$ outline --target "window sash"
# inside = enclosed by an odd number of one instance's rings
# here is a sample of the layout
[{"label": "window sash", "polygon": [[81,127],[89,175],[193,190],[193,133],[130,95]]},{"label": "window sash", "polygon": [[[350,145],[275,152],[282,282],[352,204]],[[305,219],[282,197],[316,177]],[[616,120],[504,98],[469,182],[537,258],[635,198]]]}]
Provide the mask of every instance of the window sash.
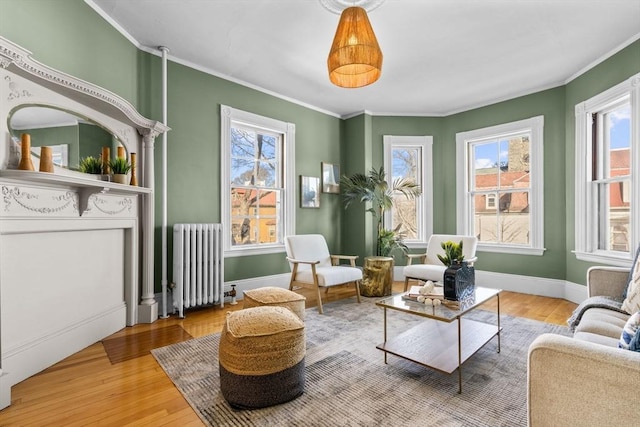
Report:
[{"label": "window sash", "polygon": [[[523,224],[522,229],[512,235],[526,236],[528,243],[521,243],[516,241],[506,242],[499,241],[491,242],[479,240],[477,250],[482,251],[537,255],[542,255],[544,251],[543,160],[543,139],[544,119],[542,115],[532,118],[456,134],[457,176],[456,192],[457,196],[457,234],[474,235],[476,231],[476,212],[475,195],[504,194],[523,193],[528,205],[527,212],[512,213],[513,218],[517,216],[524,217],[517,221]],[[519,138],[528,137],[528,151],[527,155],[529,184],[522,187],[505,187],[499,180],[501,172],[497,171],[496,186],[476,188],[477,170],[475,164],[476,150],[478,146],[491,142],[497,142],[499,149],[501,141]],[[493,214],[500,219],[499,204],[500,198],[496,197],[496,208]],[[498,152],[496,168],[500,169],[500,156]],[[524,240],[523,236],[516,240]]]},{"label": "window sash", "polygon": [[[433,227],[433,215],[432,188],[433,184],[432,169],[432,152],[433,136],[405,136],[383,135],[384,153],[384,167],[389,183],[393,180],[393,158],[394,151],[406,150],[417,152],[416,179],[423,193],[412,201],[407,200],[402,194],[393,195],[406,205],[407,209],[412,208],[415,212],[415,231],[413,236],[409,235],[403,241],[409,247],[424,247],[432,233]],[[389,229],[395,229],[398,213],[395,208],[386,211],[384,221],[385,227]]]},{"label": "window sash", "polygon": [[[594,263],[604,263],[617,266],[630,267],[634,251],[640,243],[640,219],[638,214],[640,206],[640,127],[640,72],[613,87],[575,106],[575,165],[576,170],[575,207],[575,254],[577,259]],[[630,127],[629,154],[630,175],[609,176],[601,164],[610,161],[602,152],[603,148],[611,148],[603,125],[604,115],[615,110],[625,103],[629,104]],[[622,186],[622,199],[626,198],[629,206],[628,243],[630,251],[621,251],[618,242],[611,238],[614,233],[608,212],[607,200],[603,201],[603,186],[617,185]],[[621,225],[618,217],[615,227]]]},{"label": "window sash", "polygon": [[[223,226],[225,256],[229,257],[284,252],[284,235],[295,234],[295,125],[222,105],[221,110],[221,215]],[[274,145],[265,156],[258,155],[255,145],[252,154],[242,155],[232,152],[232,128],[266,136],[276,139]],[[263,162],[263,165],[273,165],[273,174],[266,176],[266,181],[257,180],[242,182],[232,182],[232,161],[239,159],[249,162]],[[266,197],[274,197],[266,206],[262,196],[256,200],[242,212],[235,210],[233,195],[243,191],[255,192],[256,196],[262,194]],[[239,230],[243,225],[249,226],[249,230]],[[237,244],[238,240],[248,240],[243,244]],[[247,173],[251,173],[251,168],[247,168]]]}]

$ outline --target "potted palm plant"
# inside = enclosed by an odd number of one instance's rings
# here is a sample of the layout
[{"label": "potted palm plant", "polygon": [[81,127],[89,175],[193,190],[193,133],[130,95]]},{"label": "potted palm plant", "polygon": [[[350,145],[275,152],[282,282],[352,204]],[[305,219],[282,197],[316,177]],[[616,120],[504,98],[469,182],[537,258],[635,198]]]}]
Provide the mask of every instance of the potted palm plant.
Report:
[{"label": "potted palm plant", "polygon": [[377,221],[376,256],[388,256],[393,250],[398,249],[406,251],[406,247],[402,241],[402,235],[399,231],[401,224],[393,230],[387,230],[384,226],[384,215],[387,210],[392,208],[394,203],[394,194],[400,193],[409,199],[413,199],[421,194],[421,188],[411,179],[395,179],[390,186],[386,179],[386,174],[382,166],[378,171],[374,167],[367,175],[359,173],[349,176],[341,176],[341,186],[343,190],[343,199],[346,209],[355,201],[372,203],[368,210]]},{"label": "potted palm plant", "polygon": [[414,198],[421,193],[420,187],[410,179],[396,179],[389,186],[383,167],[378,170],[372,168],[368,175],[357,173],[349,177],[344,175],[341,179],[345,208],[355,201],[372,203],[368,210],[377,221],[376,252],[376,257],[366,257],[364,261],[363,281],[360,287],[361,295],[377,297],[391,295],[394,260],[391,253],[397,249],[408,250],[403,241],[403,236],[400,230],[401,224],[392,230],[386,229],[384,223],[385,212],[393,207],[395,195],[399,193],[408,198]]}]

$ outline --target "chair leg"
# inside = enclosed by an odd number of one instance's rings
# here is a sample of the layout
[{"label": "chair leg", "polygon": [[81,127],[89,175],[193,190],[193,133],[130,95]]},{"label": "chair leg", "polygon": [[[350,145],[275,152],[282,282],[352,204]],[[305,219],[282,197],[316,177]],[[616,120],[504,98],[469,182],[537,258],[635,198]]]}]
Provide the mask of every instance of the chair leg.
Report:
[{"label": "chair leg", "polygon": [[315,267],[312,263],[311,267],[312,271],[312,275],[317,293],[317,297],[318,301],[317,302],[319,314],[323,314],[323,310],[322,303],[321,294]]},{"label": "chair leg", "polygon": [[355,280],[357,281],[354,281],[356,291],[357,301],[359,304],[361,301],[360,296],[360,292],[359,285],[360,281],[359,280]]},{"label": "chair leg", "polygon": [[405,277],[404,286],[404,292],[406,292],[408,287],[408,285],[409,277]]},{"label": "chair leg", "polygon": [[289,290],[292,291],[293,291],[293,286],[295,279],[297,273],[298,265],[299,264],[295,263],[293,268],[290,280]]}]

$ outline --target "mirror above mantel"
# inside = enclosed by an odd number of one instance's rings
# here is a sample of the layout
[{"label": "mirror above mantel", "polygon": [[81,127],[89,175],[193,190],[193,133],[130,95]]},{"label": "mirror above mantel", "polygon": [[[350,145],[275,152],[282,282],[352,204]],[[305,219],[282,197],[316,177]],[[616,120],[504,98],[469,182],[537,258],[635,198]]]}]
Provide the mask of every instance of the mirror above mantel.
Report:
[{"label": "mirror above mantel", "polygon": [[80,160],[89,156],[99,157],[104,146],[110,147],[110,151],[114,156],[119,147],[124,147],[119,138],[103,126],[93,120],[76,113],[49,106],[29,104],[23,104],[11,110],[8,117],[8,128],[14,141],[19,142],[22,134],[27,132],[31,137],[31,150],[34,157],[39,158],[40,147],[45,146],[51,147],[53,152],[53,162],[55,166],[74,170],[78,170]]}]

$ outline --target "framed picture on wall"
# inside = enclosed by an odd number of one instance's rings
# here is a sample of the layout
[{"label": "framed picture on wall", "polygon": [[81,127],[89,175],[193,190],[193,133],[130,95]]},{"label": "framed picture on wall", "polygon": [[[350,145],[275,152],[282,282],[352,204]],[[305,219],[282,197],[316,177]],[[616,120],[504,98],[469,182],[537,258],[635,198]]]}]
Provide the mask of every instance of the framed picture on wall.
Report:
[{"label": "framed picture on wall", "polygon": [[320,177],[314,177],[304,176],[300,175],[300,202],[302,208],[320,208]]},{"label": "framed picture on wall", "polygon": [[322,176],[322,191],[325,193],[329,193],[340,194],[340,170],[339,165],[329,163],[321,162]]}]

